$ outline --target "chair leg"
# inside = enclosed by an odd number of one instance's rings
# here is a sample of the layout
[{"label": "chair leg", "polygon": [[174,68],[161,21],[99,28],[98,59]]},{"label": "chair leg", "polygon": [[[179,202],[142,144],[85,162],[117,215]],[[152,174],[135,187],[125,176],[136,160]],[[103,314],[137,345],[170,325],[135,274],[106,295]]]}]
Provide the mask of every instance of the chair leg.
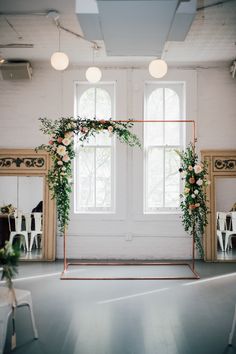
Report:
[{"label": "chair leg", "polygon": [[34,339],[38,339],[38,332],[36,327],[34,315],[33,310],[32,302],[30,299],[29,301],[21,304],[16,307],[20,307],[27,306],[29,308],[31,319],[32,326],[34,334]]},{"label": "chair leg", "polygon": [[4,353],[4,349],[7,335],[7,329],[9,318],[11,314],[11,309],[5,317],[0,320],[0,354],[2,354]]},{"label": "chair leg", "polygon": [[31,233],[30,242],[29,250],[31,253],[33,245],[35,237],[35,235],[32,231]]},{"label": "chair leg", "polygon": [[222,236],[218,236],[218,240],[220,245],[221,251],[224,251],[223,243]]},{"label": "chair leg", "polygon": [[6,319],[2,319],[0,322],[0,354],[3,354],[5,345],[7,331],[8,321],[8,316]]},{"label": "chair leg", "polygon": [[233,319],[231,331],[229,335],[228,345],[232,346],[230,345],[232,345],[232,341],[235,329],[236,321],[236,303],[235,306],[235,310]]}]

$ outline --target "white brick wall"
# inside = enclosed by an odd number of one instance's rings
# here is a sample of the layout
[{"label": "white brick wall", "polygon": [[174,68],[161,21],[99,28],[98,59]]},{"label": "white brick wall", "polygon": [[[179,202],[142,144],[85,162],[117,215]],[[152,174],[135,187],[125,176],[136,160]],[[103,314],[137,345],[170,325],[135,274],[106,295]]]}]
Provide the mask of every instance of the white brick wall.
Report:
[{"label": "white brick wall", "polygon": [[[137,181],[133,183],[126,172],[122,197],[125,201],[125,207],[121,215],[113,219],[95,217],[91,218],[79,216],[71,213],[68,242],[68,257],[97,258],[145,258],[176,259],[191,258],[191,241],[184,233],[179,215],[164,215],[145,220],[139,213],[137,206],[132,200],[135,190],[141,192],[142,188]],[[47,140],[39,130],[38,118],[46,116],[52,118],[73,115],[73,80],[84,80],[84,71],[69,70],[64,73],[60,73],[50,69],[35,67],[32,80],[14,82],[0,81],[0,148],[33,148]],[[236,81],[231,79],[227,68],[222,69],[170,70],[165,80],[177,80],[186,81],[187,93],[187,119],[196,119],[198,131],[198,149],[215,148],[236,148],[235,134],[236,130]],[[143,117],[143,92],[144,80],[151,80],[146,70],[112,70],[103,70],[103,80],[117,80],[117,118]],[[62,239],[58,236],[57,245],[57,256],[62,258]],[[132,151],[124,150],[125,156],[132,156]],[[127,241],[127,233],[132,233],[131,241]]]}]

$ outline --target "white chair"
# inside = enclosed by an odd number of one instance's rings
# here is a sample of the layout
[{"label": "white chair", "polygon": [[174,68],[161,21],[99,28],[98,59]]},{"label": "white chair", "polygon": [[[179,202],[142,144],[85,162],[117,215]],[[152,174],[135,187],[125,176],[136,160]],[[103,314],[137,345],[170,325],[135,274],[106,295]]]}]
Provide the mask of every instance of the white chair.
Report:
[{"label": "white chair", "polygon": [[36,213],[32,213],[33,217],[35,221],[35,230],[31,230],[30,237],[30,245],[29,249],[30,253],[32,251],[32,247],[35,240],[36,248],[40,247],[39,246],[38,237],[41,237],[42,239],[42,213],[40,212],[34,212]]},{"label": "white chair", "polygon": [[232,248],[232,237],[235,237],[236,235],[236,212],[229,212],[231,213],[227,214],[231,216],[231,224],[232,230],[227,230],[225,236],[225,251],[229,250],[229,248]]},{"label": "white chair", "polygon": [[217,228],[216,232],[217,234],[217,238],[219,242],[221,250],[222,251],[224,251],[223,241],[222,232],[226,232],[226,217],[227,213],[223,212],[218,212],[216,213],[217,217]]},{"label": "white chair", "polygon": [[[0,287],[0,354],[3,354],[6,339],[7,329],[9,317],[11,315],[12,311],[11,295],[8,288],[4,287]],[[28,307],[30,311],[32,326],[34,334],[34,338],[36,339],[38,338],[38,334],[35,322],[33,311],[31,294],[30,291],[17,289],[13,289],[15,290],[16,300],[16,308],[24,306]]]},{"label": "white chair", "polygon": [[[10,234],[10,238],[9,240],[10,244],[12,244],[15,237],[19,235],[25,236],[24,237],[24,242],[23,246],[25,246],[28,253],[28,233],[25,226],[25,228],[23,228],[23,215],[21,214],[17,214],[19,215],[9,215],[8,218]],[[15,221],[14,222],[15,227],[13,231],[12,226],[11,220]]]}]

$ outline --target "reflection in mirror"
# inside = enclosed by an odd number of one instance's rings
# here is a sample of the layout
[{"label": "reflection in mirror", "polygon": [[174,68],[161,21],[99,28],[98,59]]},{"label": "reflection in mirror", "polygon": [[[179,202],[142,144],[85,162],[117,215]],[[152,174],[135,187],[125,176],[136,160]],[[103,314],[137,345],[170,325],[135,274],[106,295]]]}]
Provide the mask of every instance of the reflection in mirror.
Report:
[{"label": "reflection in mirror", "polygon": [[215,186],[216,208],[216,222],[217,252],[217,260],[236,260],[236,178],[224,177],[216,177],[215,180]]},{"label": "reflection in mirror", "polygon": [[32,259],[41,259],[43,254],[43,177],[33,176],[0,176],[0,247],[4,246],[6,240],[8,240],[14,244],[18,241],[21,251],[21,260]]}]

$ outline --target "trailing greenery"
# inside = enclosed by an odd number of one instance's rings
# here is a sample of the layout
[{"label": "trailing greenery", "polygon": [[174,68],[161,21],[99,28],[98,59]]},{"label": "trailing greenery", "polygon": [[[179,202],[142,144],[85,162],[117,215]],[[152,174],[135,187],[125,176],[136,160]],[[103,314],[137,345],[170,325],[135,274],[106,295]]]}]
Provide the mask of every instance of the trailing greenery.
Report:
[{"label": "trailing greenery", "polygon": [[189,233],[193,237],[201,258],[204,256],[203,246],[201,241],[204,230],[208,222],[207,220],[208,208],[206,204],[206,195],[204,189],[210,182],[207,178],[207,164],[198,161],[198,157],[192,144],[190,144],[184,152],[175,151],[179,154],[181,160],[181,166],[179,170],[180,173],[184,182],[184,190],[181,196],[182,200],[180,206],[183,212],[182,221],[185,231]]},{"label": "trailing greenery", "polygon": [[50,136],[49,142],[38,147],[36,150],[43,149],[50,153],[53,164],[48,174],[48,179],[49,187],[52,193],[52,198],[56,199],[59,227],[62,233],[68,225],[69,221],[70,203],[70,197],[72,190],[72,162],[75,156],[74,145],[74,135],[78,135],[78,139],[83,145],[83,142],[88,141],[90,137],[94,136],[99,133],[106,131],[111,135],[115,134],[121,142],[128,144],[130,146],[141,146],[140,142],[137,136],[130,131],[133,126],[132,120],[126,123],[119,122],[115,122],[111,120],[102,120],[81,118],[75,119],[72,117],[67,118],[61,118],[57,120],[53,120],[45,118],[40,118],[41,126],[40,130],[45,134]]},{"label": "trailing greenery", "polygon": [[18,263],[20,255],[20,251],[18,246],[14,246],[14,247],[8,242],[6,242],[4,247],[0,249],[0,263],[2,268],[2,280],[6,280],[7,285],[11,290],[13,287],[12,278],[16,275],[18,271],[17,272]]},{"label": "trailing greenery", "polygon": [[15,212],[15,207],[11,204],[7,204],[9,205],[5,205],[1,207],[0,208],[0,212],[3,214],[11,214]]}]

